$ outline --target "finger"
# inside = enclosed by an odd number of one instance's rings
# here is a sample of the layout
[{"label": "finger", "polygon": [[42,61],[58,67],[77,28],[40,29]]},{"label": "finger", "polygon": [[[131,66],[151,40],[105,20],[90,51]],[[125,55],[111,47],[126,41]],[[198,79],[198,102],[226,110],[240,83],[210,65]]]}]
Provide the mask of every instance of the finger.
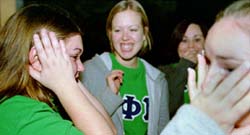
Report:
[{"label": "finger", "polygon": [[205,56],[205,50],[204,49],[199,52],[202,56]]},{"label": "finger", "polygon": [[60,56],[61,54],[61,52],[59,51],[61,51],[59,43],[57,38],[54,32],[49,32],[49,37],[51,41],[52,46],[56,56]]},{"label": "finger", "polygon": [[250,125],[248,126],[246,126],[234,129],[232,133],[230,134],[233,135],[249,135],[250,133]]},{"label": "finger", "polygon": [[237,84],[248,72],[250,68],[250,63],[248,62],[244,62],[241,66],[236,69],[225,78],[217,88],[219,90],[215,91],[215,94],[219,96],[219,97],[223,97],[232,90],[233,87],[237,85]]},{"label": "finger", "polygon": [[199,92],[195,89],[197,89],[196,86],[196,75],[194,70],[190,68],[188,68],[188,88],[189,96],[191,101],[191,103],[194,98],[198,93],[196,92]]},{"label": "finger", "polygon": [[110,80],[120,80],[121,77],[122,79],[122,74],[121,74],[118,72],[112,72],[109,76],[108,78],[110,78]]},{"label": "finger", "polygon": [[55,56],[51,43],[51,42],[48,35],[48,31],[44,29],[42,29],[40,33],[41,34],[42,44],[44,48],[45,52],[47,55],[48,56],[50,56],[50,54],[53,58]]},{"label": "finger", "polygon": [[[212,64],[209,70],[205,79],[205,81],[202,85],[203,89],[203,93],[206,95],[208,95],[213,94],[213,93],[216,89],[216,88],[221,82],[225,77],[227,73],[224,69],[220,68],[217,64]],[[216,97],[218,97],[217,94]]]},{"label": "finger", "polygon": [[119,81],[118,79],[114,81],[116,86],[116,87],[120,87],[121,85],[120,79]]},{"label": "finger", "polygon": [[117,83],[117,81],[120,83],[122,83],[122,78],[123,76],[121,71],[119,70],[113,70],[107,77],[108,84],[111,86],[112,85],[114,84],[112,83]]},{"label": "finger", "polygon": [[38,57],[41,63],[42,68],[43,66],[47,66],[46,60],[47,58],[47,56],[43,47],[40,39],[38,35],[39,34],[34,34],[33,36],[34,46],[35,46]]},{"label": "finger", "polygon": [[203,56],[199,54],[197,55],[198,59],[198,86],[197,86],[199,90],[202,90],[202,84],[204,83],[207,71],[207,67],[208,68],[205,60],[204,56]]},{"label": "finger", "polygon": [[120,87],[119,81],[118,83],[114,80],[113,79],[111,76],[108,76],[107,79],[107,83],[109,88],[116,94],[117,94],[118,90],[119,85]]},{"label": "finger", "polygon": [[39,81],[40,79],[40,73],[31,66],[29,66],[29,73],[31,76],[32,77],[36,80]]},{"label": "finger", "polygon": [[247,93],[250,88],[250,73],[248,73],[233,89],[233,90],[228,93],[230,94],[227,94],[223,100],[223,102],[227,103],[231,106],[235,105],[237,102],[238,101]]},{"label": "finger", "polygon": [[249,112],[250,104],[250,91],[249,88],[247,94],[244,95],[243,98],[242,98],[237,102],[238,103],[234,105],[231,112],[233,121],[235,122],[239,120],[242,116]]},{"label": "finger", "polygon": [[124,72],[122,70],[116,69],[111,71],[114,73],[116,73],[123,74]]},{"label": "finger", "polygon": [[120,73],[113,73],[113,80],[117,80],[115,81],[119,80],[120,83],[122,83],[123,77],[124,76]]},{"label": "finger", "polygon": [[69,61],[69,55],[67,53],[64,41],[63,40],[59,40],[59,43],[61,47],[61,52],[60,50],[61,54],[61,56],[62,54],[64,59]]},{"label": "finger", "polygon": [[117,79],[119,79],[119,82],[122,83],[123,82],[123,78],[124,72],[121,70],[113,70],[113,72],[117,75]]}]

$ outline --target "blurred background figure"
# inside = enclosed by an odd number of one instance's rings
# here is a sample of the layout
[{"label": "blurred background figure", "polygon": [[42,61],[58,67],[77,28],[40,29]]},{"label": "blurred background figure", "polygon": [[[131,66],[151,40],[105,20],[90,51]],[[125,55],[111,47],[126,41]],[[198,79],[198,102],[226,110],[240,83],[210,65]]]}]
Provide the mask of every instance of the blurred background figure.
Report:
[{"label": "blurred background figure", "polygon": [[178,23],[174,29],[170,39],[169,41],[169,45],[171,49],[172,53],[174,54],[172,59],[173,59],[172,64],[164,65],[160,65],[159,68],[161,70],[165,73],[166,78],[168,82],[169,90],[169,100],[170,98],[169,105],[170,117],[172,117],[180,106],[185,102],[189,102],[189,100],[187,96],[189,94],[184,94],[184,90],[186,89],[187,79],[187,68],[189,67],[193,68],[196,66],[197,62],[197,54],[201,53],[204,48],[204,43],[206,35],[208,30],[207,26],[203,23],[199,21],[193,20],[189,20],[185,19]]}]

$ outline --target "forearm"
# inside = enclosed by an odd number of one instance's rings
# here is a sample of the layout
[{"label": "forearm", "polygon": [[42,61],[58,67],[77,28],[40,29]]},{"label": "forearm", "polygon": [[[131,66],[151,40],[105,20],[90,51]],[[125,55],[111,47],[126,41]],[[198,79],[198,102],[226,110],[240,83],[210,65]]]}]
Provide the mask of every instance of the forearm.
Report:
[{"label": "forearm", "polygon": [[74,84],[65,86],[63,90],[57,91],[56,94],[66,111],[68,113],[76,127],[78,128],[87,135],[90,134],[92,135],[95,134],[105,135],[104,134],[110,135],[114,134],[110,126],[107,122],[106,120],[100,112],[96,110],[96,109],[88,99],[81,91],[78,85],[76,83]]},{"label": "forearm", "polygon": [[93,105],[102,115],[106,120],[109,125],[112,129],[113,132],[116,133],[116,129],[115,126],[107,112],[103,106],[90,92],[84,87],[80,81],[79,80],[78,84],[81,89],[81,90],[83,93]]}]

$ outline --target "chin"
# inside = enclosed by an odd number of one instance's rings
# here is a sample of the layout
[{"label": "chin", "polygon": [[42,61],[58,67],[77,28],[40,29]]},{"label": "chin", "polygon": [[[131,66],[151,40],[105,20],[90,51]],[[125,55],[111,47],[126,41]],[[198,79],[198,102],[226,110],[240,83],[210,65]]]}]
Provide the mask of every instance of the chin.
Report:
[{"label": "chin", "polygon": [[128,60],[132,59],[137,55],[130,53],[122,53],[122,55],[121,55],[123,59]]},{"label": "chin", "polygon": [[121,53],[122,58],[127,59],[131,58],[133,55],[129,53]]}]

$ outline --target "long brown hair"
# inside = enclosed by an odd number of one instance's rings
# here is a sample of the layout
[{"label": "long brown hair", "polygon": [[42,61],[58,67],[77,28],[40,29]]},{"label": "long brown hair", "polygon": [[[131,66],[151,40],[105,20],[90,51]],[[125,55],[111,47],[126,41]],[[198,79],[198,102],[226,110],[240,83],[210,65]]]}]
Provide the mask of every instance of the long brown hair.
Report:
[{"label": "long brown hair", "polygon": [[51,100],[53,93],[31,77],[29,74],[29,68],[28,70],[29,61],[28,56],[30,50],[32,46],[32,38],[34,34],[38,32],[41,28],[45,28],[52,31],[56,33],[58,38],[64,39],[73,34],[81,34],[80,28],[78,26],[70,17],[68,13],[64,10],[58,7],[51,7],[47,5],[32,4],[22,8],[9,18],[5,25],[1,28],[0,33],[0,96],[0,100],[6,99],[16,95],[22,95],[27,96],[32,98],[46,103],[52,106]]}]

